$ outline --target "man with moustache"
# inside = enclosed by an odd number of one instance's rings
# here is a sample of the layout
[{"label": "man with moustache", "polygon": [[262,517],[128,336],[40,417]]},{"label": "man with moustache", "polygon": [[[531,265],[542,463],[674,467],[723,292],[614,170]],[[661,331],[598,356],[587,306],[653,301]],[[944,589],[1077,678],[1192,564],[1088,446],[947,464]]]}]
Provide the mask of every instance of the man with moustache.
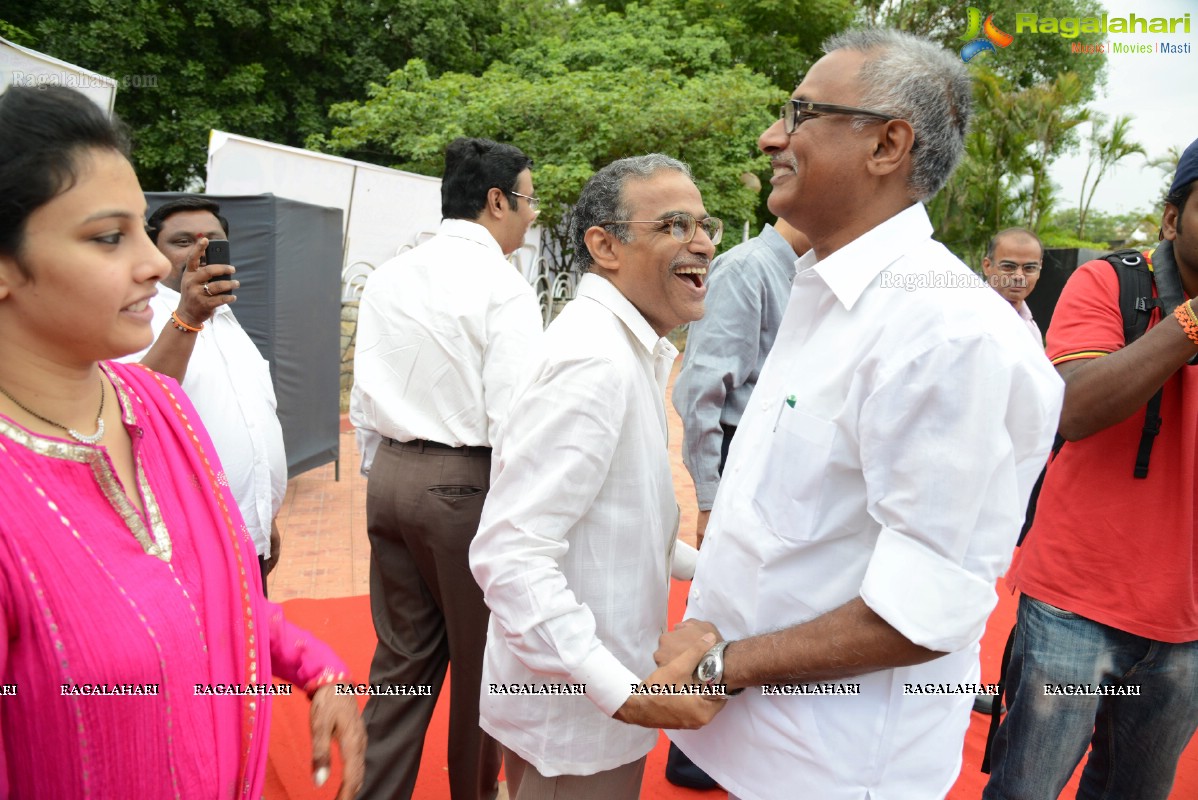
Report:
[{"label": "man with moustache", "polygon": [[[996,599],[994,583],[1010,559],[1031,487],[1047,456],[1060,409],[1063,385],[1003,300],[985,288],[969,269],[936,241],[922,203],[940,190],[960,157],[970,111],[970,79],[961,61],[929,41],[898,31],[861,30],[835,36],[759,143],[774,165],[769,208],[809,237],[813,249],[799,259],[788,310],[731,447],[690,594],[687,621],[662,639],[658,660],[667,660],[702,634],[722,636],[698,665],[699,678],[743,691],[705,730],[671,732],[671,739],[736,798],[762,800],[801,795],[826,800],[944,796],[954,782],[979,674],[978,643]],[[904,291],[913,282],[937,288]]]},{"label": "man with moustache", "polygon": [[490,491],[470,554],[471,567],[491,610],[480,702],[481,726],[502,743],[509,790],[515,800],[557,797],[585,800],[636,800],[647,754],[657,741],[657,727],[696,727],[708,721],[724,704],[719,696],[655,694],[663,686],[685,686],[700,655],[716,642],[714,635],[691,643],[671,662],[654,672],[653,653],[666,616],[669,577],[690,578],[696,550],[677,541],[678,513],[666,443],[665,386],[677,350],[664,337],[673,327],[702,317],[707,268],[722,233],[722,221],[708,216],[687,167],[672,157],[656,154],[618,160],[593,175],[574,209],[572,240],[578,262],[589,271],[580,281],[576,297],[548,329],[518,390],[496,446]]},{"label": "man with moustache", "polygon": [[1025,301],[1037,284],[1043,266],[1043,245],[1033,232],[1024,228],[1014,227],[1000,231],[992,238],[982,262],[982,271],[988,283],[1005,299],[1012,305],[1037,343],[1043,343],[1043,337]]},{"label": "man with moustache", "polygon": [[288,475],[285,448],[269,366],[232,311],[239,285],[232,265],[206,264],[206,241],[228,240],[229,224],[216,202],[202,196],[182,196],[164,203],[147,218],[148,234],[173,267],[151,302],[155,340],[148,350],[126,357],[176,379],[188,395],[209,432],[250,537],[257,551],[263,591],[267,589],[267,576],[280,559],[281,537],[274,521],[284,500]]}]

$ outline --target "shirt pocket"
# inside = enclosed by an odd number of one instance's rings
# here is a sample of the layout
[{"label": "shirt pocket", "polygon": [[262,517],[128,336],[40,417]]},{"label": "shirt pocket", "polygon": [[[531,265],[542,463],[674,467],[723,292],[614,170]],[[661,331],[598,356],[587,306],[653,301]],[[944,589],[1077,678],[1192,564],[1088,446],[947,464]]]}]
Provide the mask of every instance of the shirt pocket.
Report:
[{"label": "shirt pocket", "polygon": [[810,541],[816,538],[814,528],[821,505],[825,472],[828,466],[836,433],[836,426],[830,422],[784,404],[764,457],[761,475],[754,492],[753,506],[767,527],[782,540]]}]

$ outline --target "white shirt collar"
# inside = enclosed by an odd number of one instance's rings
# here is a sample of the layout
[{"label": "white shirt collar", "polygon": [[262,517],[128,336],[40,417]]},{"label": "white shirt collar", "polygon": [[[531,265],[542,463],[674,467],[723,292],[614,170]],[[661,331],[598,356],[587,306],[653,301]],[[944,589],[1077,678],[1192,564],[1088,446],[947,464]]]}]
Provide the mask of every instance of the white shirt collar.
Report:
[{"label": "white shirt collar", "polygon": [[601,304],[618,317],[647,351],[652,354],[658,353],[662,343],[672,348],[668,341],[658,335],[636,307],[609,280],[595,273],[588,273],[582,276],[577,289],[576,296],[589,298]]},{"label": "white shirt collar", "polygon": [[799,273],[810,267],[827,285],[847,310],[851,310],[864,291],[882,271],[908,251],[915,242],[930,237],[933,230],[923,205],[915,203],[846,245],[821,261],[816,258],[814,250],[809,251],[796,263]]},{"label": "white shirt collar", "polygon": [[488,229],[476,222],[463,219],[443,219],[439,229],[441,235],[464,239],[474,242],[494,251],[503,257],[502,249],[497,241]]}]

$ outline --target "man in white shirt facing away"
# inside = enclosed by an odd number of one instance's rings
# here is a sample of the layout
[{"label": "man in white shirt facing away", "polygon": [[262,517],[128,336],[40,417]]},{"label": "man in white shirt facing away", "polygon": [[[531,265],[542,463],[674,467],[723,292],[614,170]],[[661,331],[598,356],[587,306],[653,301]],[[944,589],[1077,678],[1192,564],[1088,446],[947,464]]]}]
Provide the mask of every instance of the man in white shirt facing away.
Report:
[{"label": "man in white shirt facing away", "polygon": [[1036,285],[1043,267],[1043,247],[1039,238],[1032,232],[1024,228],[1014,227],[1000,231],[992,238],[982,262],[982,271],[988,283],[1005,299],[1012,305],[1037,343],[1043,345],[1044,337],[1034,320],[1026,302]]},{"label": "man in white shirt facing away", "polygon": [[154,342],[148,350],[128,357],[177,380],[192,401],[210,435],[258,556],[264,593],[267,575],[278,561],[281,542],[274,521],[286,493],[287,461],[269,365],[231,312],[239,282],[233,278],[234,266],[207,262],[207,242],[227,240],[229,227],[217,203],[205,197],[185,196],[164,203],[148,218],[147,227],[159,250],[170,260],[173,268],[152,299]]},{"label": "man in white shirt facing away", "polygon": [[[574,299],[547,330],[514,397],[511,412],[496,447],[490,492],[470,554],[471,567],[491,610],[480,704],[481,726],[502,743],[509,790],[515,800],[557,796],[580,800],[630,800],[638,797],[646,755],[656,743],[658,727],[698,727],[723,706],[723,697],[700,694],[689,677],[699,657],[716,640],[700,641],[655,672],[653,654],[666,621],[669,578],[692,575],[696,550],[677,541],[678,513],[666,443],[665,386],[677,351],[664,337],[673,327],[702,317],[706,272],[723,224],[709,217],[687,167],[671,157],[655,154],[619,160],[598,171],[585,187],[573,212],[572,239],[578,264],[586,270]],[[687,694],[661,694],[676,686]]]},{"label": "man in white shirt facing away", "polygon": [[799,259],[788,309],[730,449],[689,599],[687,620],[662,640],[661,660],[718,630],[723,639],[699,663],[698,674],[744,693],[730,698],[721,714],[702,731],[671,731],[671,737],[694,762],[741,800],[803,797],[838,800],[943,797],[954,782],[979,676],[979,639],[996,600],[995,581],[1010,561],[1032,485],[1046,460],[1061,408],[1063,384],[1004,300],[934,239],[923,202],[944,185],[961,154],[970,110],[970,77],[958,57],[925,40],[897,31],[865,30],[834,36],[759,143],[774,165],[769,208],[808,236],[814,248]]},{"label": "man in white shirt facing away", "polygon": [[368,278],[360,303],[351,412],[367,477],[367,527],[371,545],[371,607],[378,643],[370,671],[371,684],[390,684],[410,693],[369,697],[363,714],[369,737],[362,800],[405,800],[412,796],[426,731],[450,661],[452,665],[448,770],[452,800],[489,800],[497,794],[500,747],[478,726],[478,696],[488,613],[478,586],[469,578],[468,555],[489,485],[492,446],[508,406],[518,366],[542,332],[534,291],[504,256],[518,249],[537,214],[529,158],[516,147],[487,140],[459,138],[448,145],[442,189],[442,223],[435,238],[385,263]]}]

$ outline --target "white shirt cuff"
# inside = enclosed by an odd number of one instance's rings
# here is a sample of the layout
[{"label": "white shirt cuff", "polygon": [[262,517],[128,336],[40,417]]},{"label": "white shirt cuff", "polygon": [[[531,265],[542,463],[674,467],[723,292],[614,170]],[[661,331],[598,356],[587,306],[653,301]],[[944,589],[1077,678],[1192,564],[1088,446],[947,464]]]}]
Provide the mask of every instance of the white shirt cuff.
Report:
[{"label": "white shirt cuff", "polygon": [[588,656],[571,675],[575,682],[585,683],[587,696],[606,716],[612,716],[632,696],[632,687],[638,685],[641,679],[628,669],[606,648],[600,647]]},{"label": "white shirt cuff", "polygon": [[997,601],[994,586],[911,538],[888,528],[882,528],[861,587],[861,596],[868,606],[914,644],[940,652],[954,652],[966,648],[981,637],[987,620]]},{"label": "white shirt cuff", "polygon": [[361,459],[360,466],[360,474],[364,477],[368,477],[376,452],[382,441],[382,436],[377,431],[361,428],[355,428],[355,434]]},{"label": "white shirt cuff", "polygon": [[676,544],[671,565],[671,575],[674,579],[683,580],[692,580],[695,572],[699,551],[684,541],[678,540]]}]

